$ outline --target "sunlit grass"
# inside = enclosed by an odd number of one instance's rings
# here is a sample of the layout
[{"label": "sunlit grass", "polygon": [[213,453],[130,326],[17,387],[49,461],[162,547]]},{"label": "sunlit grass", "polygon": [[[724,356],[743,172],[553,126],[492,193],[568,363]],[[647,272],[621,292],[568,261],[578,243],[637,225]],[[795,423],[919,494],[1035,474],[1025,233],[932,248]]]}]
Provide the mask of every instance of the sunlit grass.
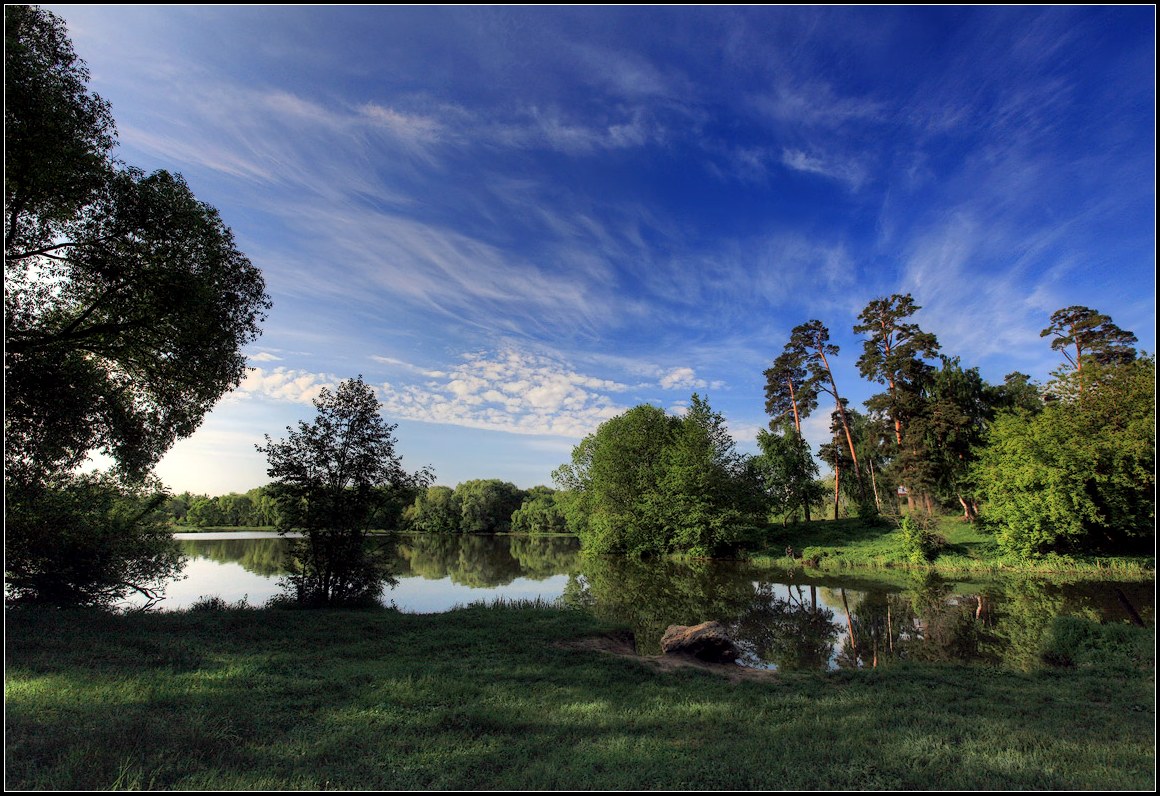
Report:
[{"label": "sunlit grass", "polygon": [[[1068,556],[1052,554],[1030,559],[1023,559],[1003,553],[992,536],[958,517],[937,517],[935,531],[946,542],[935,559],[927,565],[916,565],[908,560],[901,533],[889,519],[883,518],[873,524],[857,519],[821,520],[786,526],[771,526],[749,559],[757,565],[782,567],[801,566],[830,572],[857,569],[925,569],[948,575],[1021,573],[1026,574],[1064,574],[1077,577],[1137,579],[1154,576],[1155,558],[1150,556]],[[790,559],[784,553],[787,546],[794,548],[796,559]]]},{"label": "sunlit grass", "polygon": [[[1081,624],[1062,625],[1050,642],[1057,656],[1073,660],[1069,669],[1020,673],[980,668],[905,664],[872,671],[785,674],[741,683],[699,670],[660,671],[643,662],[558,643],[613,629],[582,613],[511,604],[419,616],[388,611],[280,611],[247,609],[125,616],[72,612],[9,612],[7,621],[6,784],[14,789],[596,789],[982,789],[1150,788],[1155,746],[1152,633],[1123,626],[1107,634]],[[1114,668],[1101,668],[1099,651],[1111,649]]]}]

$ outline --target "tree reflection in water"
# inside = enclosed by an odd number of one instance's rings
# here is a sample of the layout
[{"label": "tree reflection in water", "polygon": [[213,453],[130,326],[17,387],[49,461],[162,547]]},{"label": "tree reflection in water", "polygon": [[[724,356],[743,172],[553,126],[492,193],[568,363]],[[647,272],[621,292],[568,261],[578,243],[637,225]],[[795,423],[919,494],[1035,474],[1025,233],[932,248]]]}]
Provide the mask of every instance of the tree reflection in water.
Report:
[{"label": "tree reflection in water", "polygon": [[[559,602],[632,627],[640,654],[659,655],[659,639],[669,625],[718,620],[729,628],[746,664],[788,669],[865,668],[906,660],[981,662],[1026,670],[1039,665],[1040,642],[1055,616],[1070,615],[1101,621],[1130,621],[1119,596],[1130,602],[1147,623],[1154,620],[1153,583],[1075,583],[1025,577],[953,584],[932,573],[915,573],[903,587],[891,587],[843,575],[760,569],[737,562],[642,560],[581,556],[575,537],[498,536],[418,534],[382,537],[375,540],[390,557],[396,577],[446,580],[478,591],[478,600],[504,598],[504,587],[518,579],[543,580],[566,575]],[[256,574],[273,579],[282,574],[285,540],[269,538],[182,541],[183,550],[191,557],[237,563]]]}]

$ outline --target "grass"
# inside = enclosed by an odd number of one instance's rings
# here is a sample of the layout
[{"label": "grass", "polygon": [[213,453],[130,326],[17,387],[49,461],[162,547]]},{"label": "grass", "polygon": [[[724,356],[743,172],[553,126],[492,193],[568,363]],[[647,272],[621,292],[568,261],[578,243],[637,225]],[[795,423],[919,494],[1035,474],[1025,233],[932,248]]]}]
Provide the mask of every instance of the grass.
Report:
[{"label": "grass", "polygon": [[[860,568],[879,569],[929,569],[948,575],[989,574],[1057,574],[1104,579],[1138,579],[1154,577],[1155,559],[1150,556],[1120,556],[1116,557],[1048,555],[1033,559],[1020,559],[1003,553],[990,535],[956,517],[938,517],[933,530],[947,542],[933,561],[926,565],[917,565],[908,560],[901,533],[889,519],[871,523],[859,519],[821,520],[787,526],[771,526],[750,557],[754,564],[772,566],[801,565],[825,571],[834,571]],[[800,559],[792,562],[784,555],[786,546],[792,546]]]},{"label": "grass", "polygon": [[[578,789],[1150,789],[1155,783],[1154,632],[1132,628],[1117,629],[1106,644],[1101,631],[1071,624],[1052,637],[1052,655],[1069,666],[1024,673],[962,666],[905,664],[877,670],[782,674],[738,682],[698,669],[670,669],[561,643],[618,629],[583,614],[534,605],[502,604],[424,616],[378,611],[298,611],[234,608],[173,613],[115,615],[86,611],[8,611],[6,631],[6,786],[11,789],[366,790]],[[1115,648],[1112,657],[1098,655],[1101,645]]]}]

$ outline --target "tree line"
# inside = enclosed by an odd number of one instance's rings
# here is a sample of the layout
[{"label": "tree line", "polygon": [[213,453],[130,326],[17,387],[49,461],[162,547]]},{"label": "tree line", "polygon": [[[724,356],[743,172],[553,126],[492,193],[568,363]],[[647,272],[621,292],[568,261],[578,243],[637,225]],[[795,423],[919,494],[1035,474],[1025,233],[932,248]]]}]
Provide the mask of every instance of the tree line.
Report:
[{"label": "tree line", "polygon": [[[374,520],[377,530],[400,530],[425,533],[567,533],[565,518],[557,499],[558,491],[543,485],[524,490],[512,483],[498,479],[474,479],[459,484],[453,488],[439,485],[422,488],[376,487],[381,499]],[[165,515],[173,526],[208,527],[275,527],[281,525],[282,518],[274,486],[266,485],[241,493],[234,492],[216,496],[186,492],[169,497],[163,507]]]},{"label": "tree line", "polygon": [[[808,522],[828,489],[835,519],[844,504],[868,522],[887,514],[959,510],[966,521],[983,523],[1006,552],[1020,556],[1057,552],[1118,552],[1148,548],[1154,538],[1155,362],[1135,350],[1136,337],[1093,309],[1076,305],[1057,310],[1042,333],[1066,359],[1043,387],[1021,372],[1008,373],[1001,384],[987,384],[978,370],[943,352],[936,336],[910,320],[919,307],[909,293],[870,301],[852,328],[865,339],[858,365],[861,376],[885,388],[855,410],[840,390],[830,362],[841,353],[821,320],[810,320],[793,329],[783,349],[765,372],[768,429],[758,433],[758,456],[738,456],[721,417],[697,394],[684,418],[671,417],[652,405],[641,405],[605,423],[573,450],[572,460],[554,473],[569,530],[579,535],[589,551],[621,553],[715,555],[729,550],[748,528],[801,515]],[[801,423],[818,409],[823,396],[829,406],[831,438],[814,452],[804,437]],[[832,477],[819,480],[819,460],[829,466]]]}]

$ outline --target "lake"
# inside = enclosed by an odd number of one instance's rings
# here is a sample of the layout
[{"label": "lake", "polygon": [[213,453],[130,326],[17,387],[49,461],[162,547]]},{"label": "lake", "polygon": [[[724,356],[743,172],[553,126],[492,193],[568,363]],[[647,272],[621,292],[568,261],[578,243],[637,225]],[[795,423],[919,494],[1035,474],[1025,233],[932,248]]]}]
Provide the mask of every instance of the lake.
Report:
[{"label": "lake", "polygon": [[[946,660],[1025,668],[1035,664],[1042,634],[1055,616],[1070,615],[1101,621],[1129,621],[1128,604],[1148,622],[1154,621],[1154,583],[1067,581],[1029,577],[952,581],[927,573],[893,573],[889,585],[876,578],[760,568],[737,562],[635,562],[622,559],[582,557],[576,538],[509,535],[397,535],[376,540],[389,548],[398,585],[383,592],[383,603],[413,613],[439,612],[478,601],[535,599],[584,610],[631,625],[641,654],[659,654],[659,639],[668,625],[721,620],[739,645],[745,665],[773,668],[841,668],[883,665],[900,660]],[[162,609],[182,609],[206,595],[259,605],[278,592],[287,542],[271,532],[175,534],[189,559],[182,579],[170,583]]]}]

